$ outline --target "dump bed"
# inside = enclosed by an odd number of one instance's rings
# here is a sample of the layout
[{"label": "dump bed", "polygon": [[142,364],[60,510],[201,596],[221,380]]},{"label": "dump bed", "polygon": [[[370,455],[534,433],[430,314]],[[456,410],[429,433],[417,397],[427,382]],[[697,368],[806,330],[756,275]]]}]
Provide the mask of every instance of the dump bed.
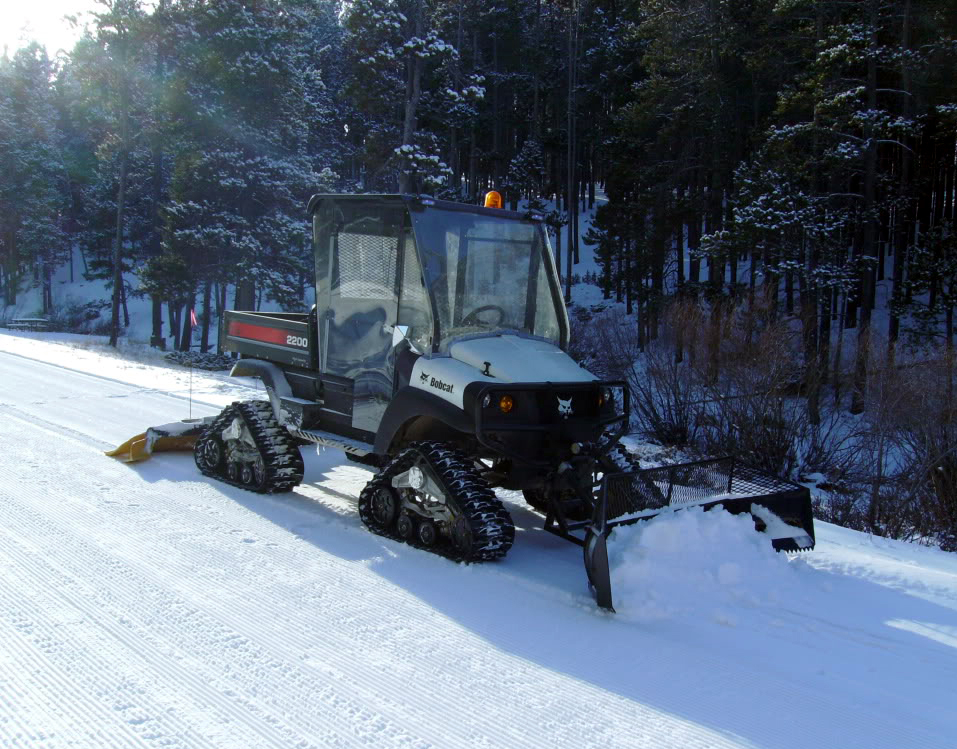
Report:
[{"label": "dump bed", "polygon": [[306,313],[261,312],[233,311],[228,310],[224,312],[222,334],[223,348],[240,354],[244,357],[255,358],[280,364],[317,370],[317,345],[315,332],[314,317]]}]

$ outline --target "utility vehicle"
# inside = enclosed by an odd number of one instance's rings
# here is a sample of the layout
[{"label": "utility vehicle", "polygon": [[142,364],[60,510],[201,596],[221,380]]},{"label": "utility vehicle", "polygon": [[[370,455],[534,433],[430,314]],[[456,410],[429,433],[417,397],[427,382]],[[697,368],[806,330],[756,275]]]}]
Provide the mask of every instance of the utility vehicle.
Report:
[{"label": "utility vehicle", "polygon": [[314,230],[316,304],[310,313],[226,311],[221,336],[225,348],[240,355],[230,374],[261,378],[269,401],[237,402],[206,422],[154,428],[114,452],[131,461],[156,450],[193,445],[196,464],[205,475],[257,492],[288,492],[304,479],[300,446],[310,443],[337,448],[376,471],[358,498],[359,517],[372,532],[468,563],[504,558],[515,538],[514,523],[494,488],[520,490],[528,503],[544,515],[544,528],[583,547],[587,578],[600,606],[613,608],[605,540],[613,527],[689,506],[722,506],[734,512],[749,512],[778,550],[813,548],[814,532],[808,490],[727,459],[643,471],[619,442],[629,423],[629,392],[625,382],[600,380],[568,356],[569,324],[547,235],[539,215],[444,201],[421,195],[315,195],[308,204]]}]

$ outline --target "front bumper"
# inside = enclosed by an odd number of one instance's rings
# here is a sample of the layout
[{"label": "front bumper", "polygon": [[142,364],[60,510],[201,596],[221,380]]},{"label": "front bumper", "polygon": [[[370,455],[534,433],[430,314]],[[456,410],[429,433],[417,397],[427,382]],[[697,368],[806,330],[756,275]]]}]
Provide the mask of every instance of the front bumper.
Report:
[{"label": "front bumper", "polygon": [[[627,428],[630,416],[629,391],[624,381],[592,381],[579,383],[522,383],[484,384],[469,393],[477,440],[487,450],[525,464],[553,467],[570,452],[573,443],[591,445],[592,454],[600,454],[614,445]],[[512,398],[513,408],[506,413],[499,405],[504,395]]]}]

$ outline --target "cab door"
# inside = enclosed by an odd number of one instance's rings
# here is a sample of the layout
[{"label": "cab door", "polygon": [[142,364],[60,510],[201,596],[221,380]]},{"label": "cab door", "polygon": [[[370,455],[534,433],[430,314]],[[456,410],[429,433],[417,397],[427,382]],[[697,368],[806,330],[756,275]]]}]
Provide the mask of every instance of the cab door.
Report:
[{"label": "cab door", "polygon": [[394,376],[393,333],[398,311],[398,276],[400,244],[406,211],[404,205],[371,198],[338,200],[321,209],[322,218],[332,221],[325,231],[317,232],[317,300],[321,346],[320,364],[324,391],[323,423],[350,427],[343,432],[375,433],[392,396]]}]

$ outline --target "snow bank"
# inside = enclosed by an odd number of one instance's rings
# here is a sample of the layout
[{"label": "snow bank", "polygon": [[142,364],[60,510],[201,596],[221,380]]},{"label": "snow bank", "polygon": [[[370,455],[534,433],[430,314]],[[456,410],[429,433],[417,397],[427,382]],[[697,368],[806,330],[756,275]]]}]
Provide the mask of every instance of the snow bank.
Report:
[{"label": "snow bank", "polygon": [[692,616],[733,627],[743,609],[776,608],[796,595],[805,586],[797,568],[808,571],[803,560],[774,552],[767,534],[755,532],[752,518],[747,514],[734,515],[719,507],[707,512],[698,507],[667,514],[649,521],[617,528],[609,538],[609,559],[615,607],[621,617],[639,621],[654,621]]}]

